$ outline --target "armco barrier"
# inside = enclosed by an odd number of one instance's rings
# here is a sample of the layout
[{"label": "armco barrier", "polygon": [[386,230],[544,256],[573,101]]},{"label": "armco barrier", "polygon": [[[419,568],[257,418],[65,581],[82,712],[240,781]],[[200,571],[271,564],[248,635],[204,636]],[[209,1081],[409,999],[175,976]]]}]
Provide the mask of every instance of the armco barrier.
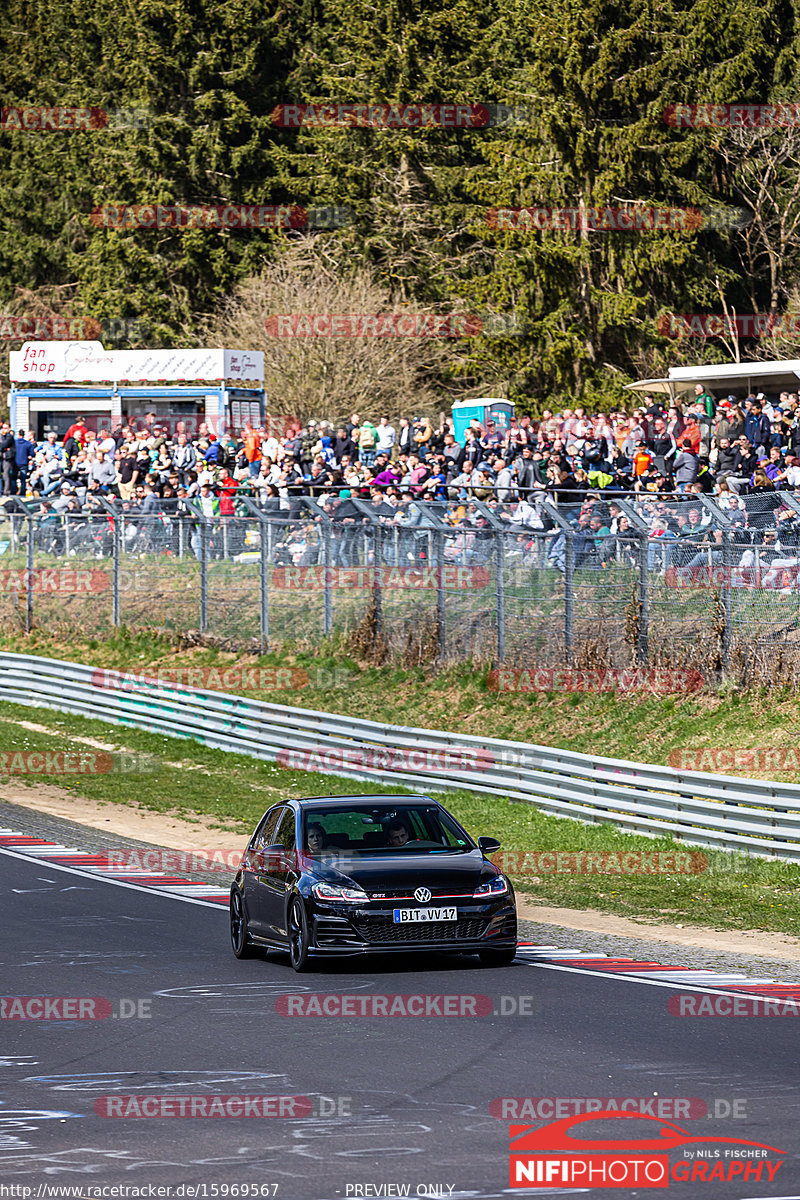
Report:
[{"label": "armco barrier", "polygon": [[[800,786],[680,770],[495,739],[382,724],[346,716],[272,704],[224,693],[185,688],[156,681],[151,684],[83,664],[7,653],[0,663],[0,697],[16,703],[45,706],[175,737],[193,738],[208,746],[272,761],[279,758],[297,769],[326,770],[332,774],[433,791],[466,790],[530,803],[545,812],[590,823],[607,822],[631,832],[670,835],[691,844],[800,862]],[[434,749],[436,757],[418,754],[426,747]],[[448,751],[452,756],[453,770],[446,767]]]}]

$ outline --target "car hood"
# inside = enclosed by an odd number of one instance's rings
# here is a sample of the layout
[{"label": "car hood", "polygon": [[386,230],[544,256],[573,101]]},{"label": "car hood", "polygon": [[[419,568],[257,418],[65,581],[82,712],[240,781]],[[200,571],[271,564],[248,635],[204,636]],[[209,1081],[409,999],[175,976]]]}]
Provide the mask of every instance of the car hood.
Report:
[{"label": "car hood", "polygon": [[332,862],[313,864],[313,873],[329,882],[344,883],[349,880],[358,883],[367,893],[407,891],[411,893],[420,886],[457,893],[473,891],[483,879],[493,877],[498,871],[477,851],[449,855],[402,853],[392,855],[372,854],[359,855],[343,852],[335,866]]}]

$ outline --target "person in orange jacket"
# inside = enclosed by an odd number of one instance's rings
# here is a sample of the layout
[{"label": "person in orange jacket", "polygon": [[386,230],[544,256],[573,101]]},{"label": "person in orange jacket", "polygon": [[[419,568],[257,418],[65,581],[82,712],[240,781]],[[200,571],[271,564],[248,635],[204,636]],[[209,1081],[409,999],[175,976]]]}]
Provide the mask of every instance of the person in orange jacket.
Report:
[{"label": "person in orange jacket", "polygon": [[244,431],[244,453],[249,465],[249,474],[251,478],[257,476],[260,470],[260,463],[262,456],[260,435],[248,424]]}]

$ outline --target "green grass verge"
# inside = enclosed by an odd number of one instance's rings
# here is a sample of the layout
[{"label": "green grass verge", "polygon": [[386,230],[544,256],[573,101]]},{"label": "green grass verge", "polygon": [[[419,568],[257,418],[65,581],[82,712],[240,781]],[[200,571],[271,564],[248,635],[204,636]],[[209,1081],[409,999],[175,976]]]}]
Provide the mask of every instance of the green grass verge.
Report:
[{"label": "green grass verge", "polygon": [[[507,739],[665,765],[671,752],[716,747],[796,747],[800,736],[800,695],[788,687],[757,688],[745,693],[724,687],[710,694],[659,696],[639,692],[590,694],[500,693],[489,690],[489,666],[468,664],[435,670],[429,666],[365,666],[349,654],[343,639],[331,639],[319,650],[297,646],[266,654],[245,656],[210,648],[179,649],[170,635],[122,629],[97,637],[35,631],[29,636],[5,633],[0,638],[0,649],[65,659],[133,673],[154,674],[166,669],[215,667],[221,670],[235,664],[258,668],[292,667],[306,671],[310,684],[300,690],[248,691],[253,698],[386,722]],[[799,775],[772,771],[763,776],[800,782]],[[759,774],[743,767],[740,774]]]},{"label": "green grass verge", "polygon": [[[276,764],[208,748],[197,742],[171,738],[62,713],[5,702],[0,705],[0,751],[87,751],[86,738],[114,745],[130,754],[145,756],[154,768],[144,772],[48,777],[47,781],[88,799],[176,814],[190,820],[206,817],[219,832],[219,846],[241,845],[266,807],[288,795],[343,794],[353,791],[381,794],[403,790],[284,769]],[[797,933],[800,914],[800,867],[708,851],[708,869],[698,874],[511,875],[519,891],[543,902],[668,922]],[[611,826],[583,824],[546,815],[531,806],[468,793],[447,793],[441,797],[472,835],[489,834],[499,837],[504,849],[521,852],[584,851],[598,853],[673,852],[682,845],[669,838],[652,839],[619,832]],[[36,786],[41,776],[13,775],[15,783]],[[20,728],[20,721],[46,726],[48,734]]]}]

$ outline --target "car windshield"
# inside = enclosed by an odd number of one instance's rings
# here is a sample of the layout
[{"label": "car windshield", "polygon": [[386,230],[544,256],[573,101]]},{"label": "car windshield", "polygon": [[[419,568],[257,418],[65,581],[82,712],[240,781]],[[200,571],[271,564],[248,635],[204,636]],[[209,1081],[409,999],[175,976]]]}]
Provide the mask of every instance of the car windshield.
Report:
[{"label": "car windshield", "polygon": [[433,804],[359,805],[350,806],[316,807],[305,810],[303,822],[303,847],[312,854],[324,854],[343,850],[358,853],[469,853],[474,847],[467,835],[443,809]]}]

